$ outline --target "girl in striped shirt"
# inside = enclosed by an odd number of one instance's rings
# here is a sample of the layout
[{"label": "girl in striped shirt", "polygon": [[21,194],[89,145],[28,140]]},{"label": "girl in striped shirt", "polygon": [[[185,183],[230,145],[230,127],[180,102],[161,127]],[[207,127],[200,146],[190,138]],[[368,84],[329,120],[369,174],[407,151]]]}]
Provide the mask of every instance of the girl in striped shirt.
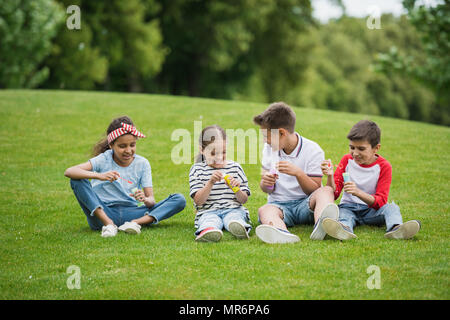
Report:
[{"label": "girl in striped shirt", "polygon": [[[237,238],[242,239],[248,239],[251,228],[251,223],[248,210],[243,205],[251,194],[248,185],[248,180],[242,168],[238,163],[226,159],[226,133],[220,126],[214,125],[203,129],[200,136],[200,153],[196,159],[196,163],[191,167],[189,175],[190,195],[194,201],[194,206],[197,211],[195,221],[196,233],[196,241],[217,242],[222,238],[222,231],[223,227]],[[228,185],[224,179],[229,177]]]}]

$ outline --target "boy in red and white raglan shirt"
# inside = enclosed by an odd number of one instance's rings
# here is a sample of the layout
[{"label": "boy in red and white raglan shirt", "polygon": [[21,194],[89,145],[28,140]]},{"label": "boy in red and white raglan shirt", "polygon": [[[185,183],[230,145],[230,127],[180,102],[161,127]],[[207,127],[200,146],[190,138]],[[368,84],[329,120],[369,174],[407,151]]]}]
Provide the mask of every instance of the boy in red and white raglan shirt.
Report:
[{"label": "boy in red and white raglan shirt", "polygon": [[377,153],[380,148],[380,142],[381,132],[376,123],[368,120],[361,120],[353,126],[347,137],[349,139],[350,153],[342,158],[334,174],[333,173],[333,166],[330,160],[324,161],[321,166],[323,174],[327,176],[327,185],[333,187],[335,199],[340,196],[341,191],[344,191],[339,206],[339,221],[328,218],[323,219],[323,228],[328,235],[340,240],[345,240],[357,238],[352,229],[357,225],[386,225],[385,237],[393,239],[410,239],[420,230],[420,221],[414,220],[403,223],[399,207],[394,203],[387,203],[392,176],[392,168],[389,162]]}]

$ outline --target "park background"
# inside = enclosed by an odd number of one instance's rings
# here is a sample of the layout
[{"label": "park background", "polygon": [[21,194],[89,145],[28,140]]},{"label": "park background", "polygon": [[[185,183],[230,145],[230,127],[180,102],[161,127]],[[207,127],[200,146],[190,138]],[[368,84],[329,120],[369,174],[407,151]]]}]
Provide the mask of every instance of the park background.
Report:
[{"label": "park background", "polygon": [[[166,1],[150,0],[110,1],[0,0],[0,150],[2,157],[0,172],[1,211],[0,299],[449,299],[448,259],[449,172],[445,169],[450,160],[449,59],[450,1],[397,1],[402,13],[357,17],[347,14],[357,1],[320,1],[340,12],[335,18],[321,20],[314,13],[314,0],[250,0],[232,1],[180,0]],[[301,238],[300,244],[267,246],[253,235],[246,244],[225,233],[222,243],[204,245],[193,241],[194,210],[188,194],[188,165],[173,165],[169,153],[176,143],[170,140],[173,131],[182,127],[192,132],[194,121],[202,120],[205,126],[216,122],[225,128],[257,129],[250,120],[271,102],[283,100],[292,106],[298,117],[296,131],[319,143],[335,164],[349,150],[345,138],[353,123],[361,119],[375,120],[382,129],[382,155],[392,163],[394,171],[390,198],[401,206],[405,220],[420,219],[424,227],[414,240],[397,242],[383,239],[383,228],[363,227],[357,229],[358,240],[344,243],[328,239],[320,243],[308,240],[313,226],[298,226],[291,230]],[[103,136],[111,118],[127,113],[149,138],[138,142],[138,153],[151,160],[157,201],[176,191],[186,195],[187,208],[180,214],[134,237],[122,234],[107,240],[90,230],[63,173],[67,167],[89,160],[92,145]],[[260,165],[242,164],[254,193],[247,204],[255,227],[258,207],[265,203],[266,197],[258,188]],[[369,290],[367,268],[374,265],[381,269],[381,289]],[[81,269],[81,289],[69,289],[67,269],[74,265]],[[75,4],[81,11],[81,29],[70,29],[74,14],[65,10]]]}]

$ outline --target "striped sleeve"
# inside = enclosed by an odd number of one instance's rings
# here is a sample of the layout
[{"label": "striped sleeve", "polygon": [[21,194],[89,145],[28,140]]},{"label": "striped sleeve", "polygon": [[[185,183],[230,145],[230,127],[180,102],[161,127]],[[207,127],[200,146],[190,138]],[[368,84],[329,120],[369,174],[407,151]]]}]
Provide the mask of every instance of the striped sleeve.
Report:
[{"label": "striped sleeve", "polygon": [[196,192],[202,188],[203,188],[204,184],[202,180],[199,176],[199,168],[198,166],[194,164],[191,168],[189,174],[189,176],[190,196],[193,198],[194,197]]},{"label": "striped sleeve", "polygon": [[241,186],[240,184],[240,188],[244,193],[245,191],[248,195],[249,196],[252,194],[248,185],[248,180],[242,167],[240,166],[242,165],[237,164],[238,166],[238,179],[240,180]]}]

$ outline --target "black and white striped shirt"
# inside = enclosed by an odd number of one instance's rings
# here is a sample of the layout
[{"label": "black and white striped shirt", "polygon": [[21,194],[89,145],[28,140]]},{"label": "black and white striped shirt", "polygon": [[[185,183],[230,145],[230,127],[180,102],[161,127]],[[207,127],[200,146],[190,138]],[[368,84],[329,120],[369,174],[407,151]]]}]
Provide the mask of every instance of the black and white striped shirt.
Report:
[{"label": "black and white striped shirt", "polygon": [[[215,171],[220,170],[224,175],[229,174],[240,182],[240,189],[245,192],[250,196],[251,192],[248,186],[248,180],[241,166],[236,162],[228,160],[224,168],[217,169],[207,165],[205,161],[194,164],[191,168],[189,174],[190,195],[193,199],[196,192],[204,187]],[[221,209],[241,208],[246,211],[248,216],[248,210],[239,202],[237,200],[235,193],[228,187],[223,179],[216,183],[215,183],[206,201],[203,205],[199,206],[194,203],[194,207],[198,211],[195,220],[195,226],[197,227],[198,220],[204,212]]]}]

